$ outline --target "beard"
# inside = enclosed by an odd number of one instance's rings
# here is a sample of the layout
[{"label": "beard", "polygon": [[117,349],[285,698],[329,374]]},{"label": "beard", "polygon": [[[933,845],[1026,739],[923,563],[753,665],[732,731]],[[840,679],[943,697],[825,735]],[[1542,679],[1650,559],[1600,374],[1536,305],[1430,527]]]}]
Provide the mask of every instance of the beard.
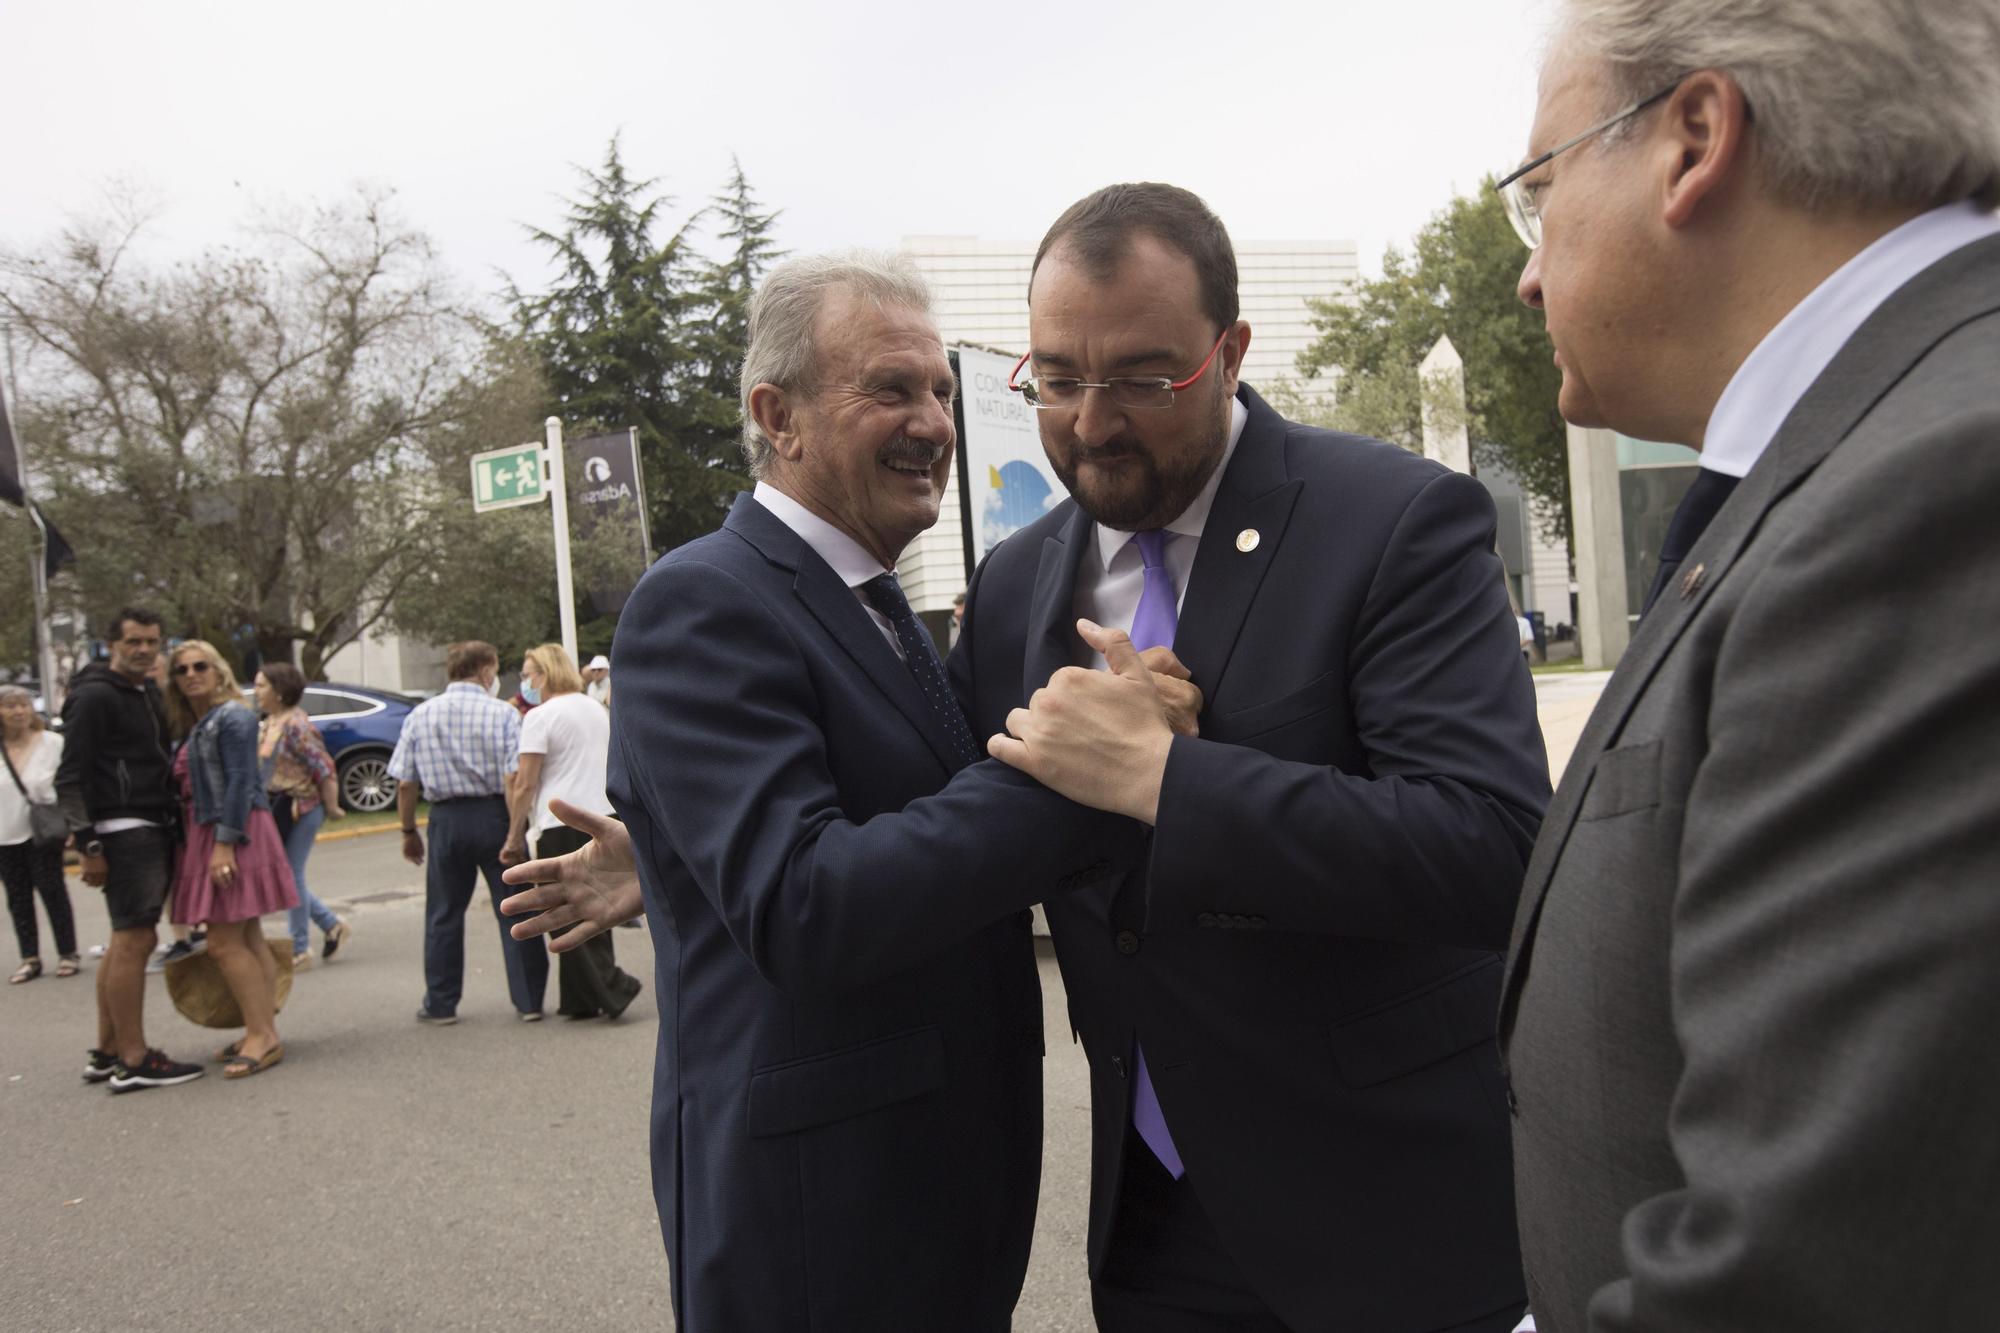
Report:
[{"label": "beard", "polygon": [[[1161,451],[1149,448],[1132,435],[1123,434],[1096,446],[1087,445],[1073,436],[1047,449],[1052,468],[1081,509],[1096,522],[1119,531],[1144,531],[1164,527],[1182,514],[1202,491],[1222,459],[1229,422],[1228,396],[1216,394],[1205,422],[1195,426],[1163,459]],[[1085,464],[1120,459],[1116,481],[1097,474],[1087,480],[1079,480]]]}]

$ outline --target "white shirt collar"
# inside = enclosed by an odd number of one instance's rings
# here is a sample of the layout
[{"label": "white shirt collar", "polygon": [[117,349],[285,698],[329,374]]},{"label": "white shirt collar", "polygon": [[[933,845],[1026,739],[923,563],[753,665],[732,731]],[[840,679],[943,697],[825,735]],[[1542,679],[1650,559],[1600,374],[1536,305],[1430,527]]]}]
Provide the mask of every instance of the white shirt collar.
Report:
[{"label": "white shirt collar", "polygon": [[1700,463],[1703,469],[1742,478],[1755,465],[1791,411],[1858,329],[1890,296],[1925,269],[1964,246],[2000,232],[2000,218],[1968,201],[1930,210],[1882,236],[1823,281],[1767,334],[1740,366],[1718,400],[1706,429]]},{"label": "white shirt collar", "polygon": [[752,497],[810,546],[848,587],[857,588],[888,570],[852,537],[816,514],[768,481],[757,481]]},{"label": "white shirt collar", "polygon": [[[1232,398],[1230,427],[1223,455],[1201,491],[1182,513],[1166,526],[1165,530],[1173,534],[1200,537],[1217,491],[1247,422],[1248,412],[1240,398]],[[1095,525],[1097,552],[1104,568],[1108,571],[1114,558],[1136,536],[1133,532],[1112,528],[1100,523]]]}]

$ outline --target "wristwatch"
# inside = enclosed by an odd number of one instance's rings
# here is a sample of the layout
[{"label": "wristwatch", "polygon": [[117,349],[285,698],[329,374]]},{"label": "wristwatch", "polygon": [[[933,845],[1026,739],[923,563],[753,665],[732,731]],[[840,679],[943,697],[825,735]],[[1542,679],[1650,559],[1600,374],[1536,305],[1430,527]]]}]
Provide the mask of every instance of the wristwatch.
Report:
[{"label": "wristwatch", "polygon": [[100,840],[94,838],[82,844],[80,851],[82,855],[95,858],[102,858],[104,854],[104,847]]}]

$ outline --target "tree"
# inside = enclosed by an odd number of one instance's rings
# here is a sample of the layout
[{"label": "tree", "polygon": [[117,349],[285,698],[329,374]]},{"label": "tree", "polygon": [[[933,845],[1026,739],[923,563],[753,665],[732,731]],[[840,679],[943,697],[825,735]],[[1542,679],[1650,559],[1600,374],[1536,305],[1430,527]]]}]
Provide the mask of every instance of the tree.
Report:
[{"label": "tree", "polygon": [[[645,475],[651,535],[656,549],[669,549],[717,527],[734,492],[747,486],[738,450],[737,375],[747,343],[747,302],[757,280],[779,252],[769,238],[777,213],[761,211],[739,164],[713,204],[690,217],[662,241],[654,239],[673,200],[627,172],[614,136],[597,171],[584,171],[584,196],[570,203],[563,230],[528,229],[559,260],[562,275],[547,292],[529,297],[510,285],[508,295],[523,333],[540,358],[556,412],[572,432],[637,427]],[[696,227],[712,213],[732,251],[720,262],[706,262],[692,248]]]},{"label": "tree", "polygon": [[1560,381],[1540,315],[1519,302],[1514,291],[1525,256],[1489,178],[1473,198],[1458,197],[1421,229],[1409,257],[1391,248],[1380,279],[1361,283],[1350,296],[1312,302],[1319,339],[1298,357],[1298,368],[1307,377],[1333,371],[1341,378],[1332,424],[1419,449],[1426,390],[1416,369],[1440,336],[1449,336],[1465,362],[1466,406],[1477,461],[1499,462],[1519,479],[1545,532],[1566,541],[1570,532],[1566,431],[1556,406]]},{"label": "tree", "polygon": [[171,617],[171,631],[200,634],[235,654],[290,661],[295,640],[307,675],[318,675],[326,658],[387,619],[414,583],[443,569],[469,579],[450,542],[468,511],[466,459],[472,451],[535,436],[540,394],[531,363],[490,338],[451,297],[424,236],[400,224],[381,197],[367,195],[255,234],[250,249],[216,249],[162,271],[144,267],[132,252],[144,221],[129,214],[70,231],[42,253],[0,255],[0,319],[26,345],[20,425],[53,489],[48,502],[80,554],[73,587],[88,610],[149,601]]}]

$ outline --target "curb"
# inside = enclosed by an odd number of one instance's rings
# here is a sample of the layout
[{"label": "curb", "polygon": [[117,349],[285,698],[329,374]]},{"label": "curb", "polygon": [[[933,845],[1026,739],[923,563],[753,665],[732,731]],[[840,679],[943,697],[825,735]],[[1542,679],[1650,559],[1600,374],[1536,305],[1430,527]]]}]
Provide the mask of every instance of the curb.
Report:
[{"label": "curb", "polygon": [[[353,830],[338,829],[328,832],[323,826],[321,832],[315,837],[315,843],[345,840],[390,833],[400,833],[400,826],[391,824],[385,824],[380,826]],[[415,821],[417,829],[427,828],[428,821],[426,816]]]}]

